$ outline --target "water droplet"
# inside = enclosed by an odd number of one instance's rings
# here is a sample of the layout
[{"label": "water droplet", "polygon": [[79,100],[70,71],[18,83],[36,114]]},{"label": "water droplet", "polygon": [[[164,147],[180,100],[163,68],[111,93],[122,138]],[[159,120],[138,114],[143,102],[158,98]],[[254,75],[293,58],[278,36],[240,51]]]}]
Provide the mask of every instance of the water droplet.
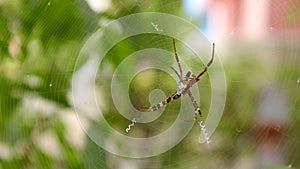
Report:
[{"label": "water droplet", "polygon": [[273,29],[273,27],[270,27],[271,32]]},{"label": "water droplet", "polygon": [[50,6],[51,5],[51,1],[49,1],[47,5]]},{"label": "water droplet", "polygon": [[289,163],[288,168],[292,168],[292,165],[290,164]]},{"label": "water droplet", "polygon": [[297,81],[298,84],[300,84],[300,78],[298,78]]},{"label": "water droplet", "polygon": [[52,87],[52,83],[51,84],[50,82],[49,87]]}]

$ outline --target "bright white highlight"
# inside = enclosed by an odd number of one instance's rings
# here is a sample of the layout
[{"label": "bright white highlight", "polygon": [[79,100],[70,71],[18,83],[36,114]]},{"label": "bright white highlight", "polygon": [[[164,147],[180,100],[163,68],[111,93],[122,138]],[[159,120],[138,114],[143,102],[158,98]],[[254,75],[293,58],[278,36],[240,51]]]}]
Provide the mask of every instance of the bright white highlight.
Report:
[{"label": "bright white highlight", "polygon": [[106,11],[111,5],[111,0],[86,0],[91,9],[95,12],[100,13]]},{"label": "bright white highlight", "polygon": [[206,126],[204,125],[202,119],[199,123],[199,125],[201,129],[202,133],[203,131],[204,137],[205,139],[207,144],[209,144],[211,141],[208,134],[206,130]]},{"label": "bright white highlight", "polygon": [[163,31],[163,30],[158,28],[158,24],[156,24],[152,22],[151,21],[151,25],[155,28],[155,30],[159,32],[159,31]]},{"label": "bright white highlight", "polygon": [[128,126],[126,129],[127,134],[130,130],[132,126],[133,127],[134,126],[136,122],[135,118],[133,118],[132,123],[129,125]]}]

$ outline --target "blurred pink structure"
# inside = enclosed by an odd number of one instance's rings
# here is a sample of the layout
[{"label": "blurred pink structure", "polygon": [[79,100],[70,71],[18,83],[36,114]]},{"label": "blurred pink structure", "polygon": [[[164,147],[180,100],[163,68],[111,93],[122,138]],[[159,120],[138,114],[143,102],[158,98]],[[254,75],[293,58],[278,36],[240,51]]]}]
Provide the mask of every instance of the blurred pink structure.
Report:
[{"label": "blurred pink structure", "polygon": [[270,37],[270,35],[283,36],[295,35],[296,33],[300,34],[300,17],[297,16],[298,10],[300,6],[299,1],[295,0],[224,0],[209,0],[207,6],[207,19],[208,31],[213,33],[214,38],[221,39],[226,39],[227,36],[233,34],[239,38],[250,40],[259,40],[263,38]]}]

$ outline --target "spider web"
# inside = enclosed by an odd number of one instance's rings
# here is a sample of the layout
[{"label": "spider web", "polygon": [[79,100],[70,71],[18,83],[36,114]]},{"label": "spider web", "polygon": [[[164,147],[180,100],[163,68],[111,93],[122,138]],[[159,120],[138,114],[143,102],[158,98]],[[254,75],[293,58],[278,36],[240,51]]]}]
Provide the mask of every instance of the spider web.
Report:
[{"label": "spider web", "polygon": [[[182,1],[138,1],[134,3],[125,1],[113,2],[112,9],[108,8],[104,14],[98,16],[90,10],[88,5],[81,1],[63,1],[50,0],[41,4],[37,1],[27,1],[24,10],[16,10],[10,2],[1,6],[5,14],[1,16],[9,21],[14,20],[7,16],[21,17],[23,29],[7,31],[12,37],[7,37],[10,41],[1,45],[5,57],[1,59],[1,113],[0,168],[17,168],[33,166],[39,168],[67,167],[74,168],[221,168],[247,168],[255,168],[254,164],[259,163],[258,157],[263,145],[271,145],[281,156],[279,162],[272,165],[284,168],[299,168],[299,151],[300,143],[297,129],[299,122],[299,95],[300,91],[299,52],[299,30],[298,32],[300,4],[296,1],[275,1],[268,7],[273,11],[272,22],[265,26],[268,36],[264,41],[249,41],[240,38],[239,33],[244,31],[239,27],[233,28],[225,34],[213,36],[214,29],[205,32],[210,39],[219,38],[223,40],[216,41],[218,55],[224,64],[228,87],[226,106],[223,117],[216,131],[211,138],[212,143],[208,145],[198,143],[200,127],[195,125],[184,139],[170,150],[156,156],[138,159],[121,157],[107,152],[90,139],[82,130],[78,122],[69,97],[71,90],[71,77],[76,72],[73,68],[83,41],[97,29],[98,25],[103,26],[108,22],[121,16],[138,12],[159,11],[179,15],[197,24],[199,19],[183,13],[180,8]],[[106,120],[116,131],[126,134],[125,128],[132,122],[118,113],[111,98],[111,79],[116,68],[125,58],[136,51],[151,48],[159,48],[169,52],[168,58],[172,64],[164,64],[165,67],[177,67],[173,56],[171,37],[149,34],[128,38],[116,45],[105,57],[98,70],[102,77],[96,80],[97,90],[102,91],[97,98]],[[152,89],[160,89],[167,97],[177,89],[176,74],[154,69],[144,71],[135,76],[129,85],[130,102],[138,109],[143,106],[149,106],[160,101],[150,97]],[[127,136],[139,138],[154,136],[163,132],[176,120],[181,100],[176,100],[167,105],[163,113],[154,121],[147,123],[136,123]],[[195,74],[201,70],[206,63],[198,59],[190,48],[182,42],[177,42],[177,49],[181,62],[189,66],[183,72],[190,70]],[[211,91],[210,76],[206,74],[193,89],[197,89],[200,94],[199,104],[205,118],[210,107]],[[15,38],[16,43],[21,36],[12,36],[18,34],[27,36],[29,42],[20,40],[25,44],[19,55],[7,50]],[[287,115],[279,116],[279,121],[274,120],[271,125],[264,117],[263,112],[276,111],[277,109],[285,111]],[[34,24],[28,19],[32,14],[27,10],[35,8],[45,22]],[[72,28],[63,26],[68,20],[72,21]],[[287,32],[283,31],[284,27],[296,27]],[[53,15],[58,11],[63,11],[63,15]],[[127,76],[130,68],[120,75]],[[256,1],[258,9],[263,1]],[[143,59],[134,65],[143,65]],[[82,85],[82,90],[91,87]],[[118,85],[125,85],[129,82],[122,82]],[[10,25],[6,26],[11,29],[16,27]],[[58,6],[67,6],[63,10]],[[163,29],[159,23],[157,29]],[[220,5],[212,2],[211,6]],[[78,10],[81,15],[74,15]],[[12,61],[6,57],[14,57]],[[10,13],[6,8],[13,9]],[[240,5],[237,10],[243,10]],[[204,55],[209,56],[209,50]],[[30,29],[35,30],[28,33]]]}]

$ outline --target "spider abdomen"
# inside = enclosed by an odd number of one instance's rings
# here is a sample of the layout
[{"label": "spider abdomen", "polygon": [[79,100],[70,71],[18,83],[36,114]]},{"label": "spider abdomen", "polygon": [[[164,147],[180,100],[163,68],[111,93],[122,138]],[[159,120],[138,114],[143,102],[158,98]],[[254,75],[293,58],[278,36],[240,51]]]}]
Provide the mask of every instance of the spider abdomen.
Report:
[{"label": "spider abdomen", "polygon": [[181,97],[181,94],[178,94],[178,93],[174,95],[173,98],[173,99],[177,99]]}]

